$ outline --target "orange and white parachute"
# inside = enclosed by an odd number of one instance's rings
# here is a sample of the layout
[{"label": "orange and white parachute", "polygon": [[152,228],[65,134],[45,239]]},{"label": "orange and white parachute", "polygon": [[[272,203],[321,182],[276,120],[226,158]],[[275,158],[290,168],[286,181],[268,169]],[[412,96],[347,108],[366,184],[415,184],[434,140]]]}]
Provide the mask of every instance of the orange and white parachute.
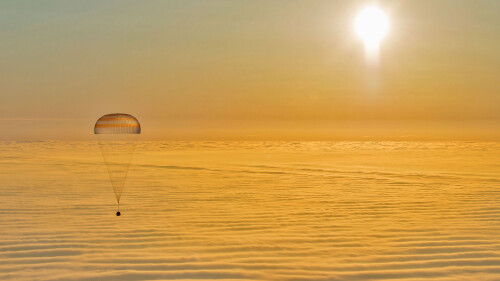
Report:
[{"label": "orange and white parachute", "polygon": [[[103,158],[107,168],[110,179],[119,208],[120,199],[125,186],[126,179],[135,148],[137,139],[141,132],[141,127],[139,121],[132,115],[122,113],[106,114],[98,119],[94,127],[94,132],[98,139]],[[121,214],[117,211],[117,215]]]},{"label": "orange and white parachute", "polygon": [[103,116],[98,119],[95,125],[94,130],[94,134],[141,134],[141,129],[140,125],[138,121],[134,116],[128,114],[118,113],[113,114],[108,114]]}]

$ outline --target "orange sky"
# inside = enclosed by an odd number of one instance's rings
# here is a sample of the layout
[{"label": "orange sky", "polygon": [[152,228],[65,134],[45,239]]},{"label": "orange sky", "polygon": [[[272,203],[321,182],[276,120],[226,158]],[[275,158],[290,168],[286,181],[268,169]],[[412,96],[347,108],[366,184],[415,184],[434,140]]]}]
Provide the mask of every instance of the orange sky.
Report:
[{"label": "orange sky", "polygon": [[353,23],[356,13],[370,1],[212,1],[24,1],[3,1],[0,5],[0,127],[4,133],[0,139],[92,139],[93,122],[105,113],[124,112],[136,116],[143,125],[143,139],[381,139],[445,139],[500,140],[500,126],[500,1],[377,1],[390,17],[390,32],[382,43],[379,67],[367,65],[362,44],[354,34]]}]

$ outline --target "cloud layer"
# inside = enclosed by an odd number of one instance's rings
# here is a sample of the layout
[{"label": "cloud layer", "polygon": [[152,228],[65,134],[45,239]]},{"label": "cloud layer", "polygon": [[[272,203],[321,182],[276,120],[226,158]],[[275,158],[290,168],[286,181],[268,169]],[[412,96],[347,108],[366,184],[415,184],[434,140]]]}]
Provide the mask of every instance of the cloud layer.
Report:
[{"label": "cloud layer", "polygon": [[0,175],[0,280],[287,280],[496,280],[500,272],[499,167],[500,145],[496,143],[434,142],[181,142],[140,142],[123,198],[122,217],[115,217],[115,200],[98,147],[95,142],[3,142]]}]

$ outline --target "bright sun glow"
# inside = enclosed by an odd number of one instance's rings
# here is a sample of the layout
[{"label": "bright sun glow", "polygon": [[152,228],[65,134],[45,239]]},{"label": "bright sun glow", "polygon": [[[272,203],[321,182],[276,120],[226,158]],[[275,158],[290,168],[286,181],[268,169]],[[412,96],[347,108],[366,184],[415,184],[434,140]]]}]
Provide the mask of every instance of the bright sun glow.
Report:
[{"label": "bright sun glow", "polygon": [[367,53],[368,54],[377,54],[380,43],[387,33],[389,28],[389,22],[387,17],[385,13],[379,8],[375,6],[371,6],[365,8],[360,12],[356,18],[355,23],[355,30],[357,35],[363,40]]}]

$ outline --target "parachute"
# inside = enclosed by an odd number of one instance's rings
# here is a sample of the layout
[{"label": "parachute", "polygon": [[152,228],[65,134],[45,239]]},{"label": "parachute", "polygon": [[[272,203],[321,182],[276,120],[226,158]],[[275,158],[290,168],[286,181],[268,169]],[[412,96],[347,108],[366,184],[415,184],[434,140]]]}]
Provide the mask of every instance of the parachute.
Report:
[{"label": "parachute", "polygon": [[117,201],[118,207],[117,216],[120,216],[119,206],[122,193],[124,189],[125,183],[137,140],[141,132],[141,128],[137,119],[132,115],[120,113],[106,114],[98,119],[94,127],[94,132],[98,139],[102,155],[107,168],[112,187]]}]

